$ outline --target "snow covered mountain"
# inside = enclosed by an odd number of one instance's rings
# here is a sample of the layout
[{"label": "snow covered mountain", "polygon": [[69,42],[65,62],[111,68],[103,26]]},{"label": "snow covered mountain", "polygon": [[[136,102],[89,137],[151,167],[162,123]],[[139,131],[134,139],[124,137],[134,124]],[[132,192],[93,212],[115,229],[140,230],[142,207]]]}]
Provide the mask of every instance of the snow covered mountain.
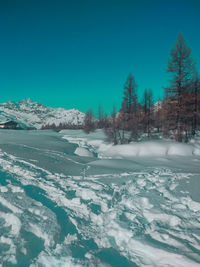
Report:
[{"label": "snow covered mountain", "polygon": [[51,108],[37,102],[33,102],[30,98],[16,102],[12,101],[8,101],[0,104],[0,123],[11,120],[16,122],[23,128],[33,127],[39,130],[43,126],[55,124],[57,127],[60,123],[65,124],[75,125],[77,126],[83,124],[85,114],[77,109],[73,109],[67,110],[63,108]]}]

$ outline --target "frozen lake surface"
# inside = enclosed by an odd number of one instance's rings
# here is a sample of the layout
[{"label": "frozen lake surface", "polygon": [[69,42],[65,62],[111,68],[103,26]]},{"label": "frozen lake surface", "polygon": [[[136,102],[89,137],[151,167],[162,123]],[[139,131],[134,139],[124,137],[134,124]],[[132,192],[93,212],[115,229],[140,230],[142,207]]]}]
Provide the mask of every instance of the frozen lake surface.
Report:
[{"label": "frozen lake surface", "polygon": [[100,130],[92,135],[87,136],[80,131],[63,131],[59,133],[51,131],[23,131],[1,130],[0,137],[0,267],[17,266],[21,267],[50,266],[108,266],[118,267],[141,266],[166,266],[171,267],[200,266],[200,156],[196,155],[185,156],[169,155],[158,155],[153,152],[154,156],[130,156],[130,153],[122,157],[113,155],[117,150],[106,143]]}]

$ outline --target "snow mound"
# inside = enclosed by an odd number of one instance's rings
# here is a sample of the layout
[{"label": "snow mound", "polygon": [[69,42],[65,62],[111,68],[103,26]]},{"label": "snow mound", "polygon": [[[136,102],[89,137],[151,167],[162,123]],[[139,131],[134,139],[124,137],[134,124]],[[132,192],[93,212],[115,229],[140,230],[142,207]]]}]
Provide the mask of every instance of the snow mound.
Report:
[{"label": "snow mound", "polygon": [[170,155],[186,156],[190,156],[194,154],[194,147],[190,145],[178,143],[174,143],[176,144],[171,144],[168,149],[167,154]]},{"label": "snow mound", "polygon": [[109,158],[120,159],[122,158],[129,159],[133,157],[154,157],[177,156],[193,156],[191,155],[200,156],[200,137],[198,140],[197,138],[188,144],[180,143],[174,141],[164,140],[149,141],[137,142],[133,142],[129,144],[116,145],[106,142],[106,138],[102,130],[98,130],[94,132],[89,134],[85,134],[82,130],[63,130],[59,133],[64,136],[62,138],[66,140],[71,143],[77,144],[79,147],[75,153],[81,156],[90,154],[94,154],[98,155],[98,158]]},{"label": "snow mound", "polygon": [[200,153],[200,149],[197,148],[190,144],[183,144],[175,142],[163,141],[146,141],[148,142],[143,142],[135,143],[120,145],[113,146],[110,148],[102,152],[101,155],[102,157],[121,158],[126,158],[138,156],[149,156],[147,157],[156,156],[186,156],[199,155]]},{"label": "snow mound", "polygon": [[[62,130],[61,129],[60,134],[64,136],[61,137],[71,143],[76,144],[80,147],[78,148],[83,148],[87,150],[87,153],[82,151],[80,152],[81,154],[85,153],[87,154],[88,152],[93,156],[102,152],[106,150],[110,147],[112,147],[112,144],[108,144],[105,140],[106,138],[102,130],[96,130],[96,131],[89,134],[84,133],[82,130]],[[77,151],[75,153],[78,151],[79,154],[79,150],[77,147]]]},{"label": "snow mound", "polygon": [[74,153],[77,155],[84,157],[93,157],[94,156],[92,152],[91,152],[87,149],[83,147],[77,147]]}]

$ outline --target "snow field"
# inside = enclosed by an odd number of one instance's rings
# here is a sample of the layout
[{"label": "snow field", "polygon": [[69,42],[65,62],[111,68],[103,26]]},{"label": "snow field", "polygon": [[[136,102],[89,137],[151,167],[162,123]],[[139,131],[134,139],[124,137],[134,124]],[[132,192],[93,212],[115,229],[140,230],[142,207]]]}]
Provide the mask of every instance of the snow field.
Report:
[{"label": "snow field", "polygon": [[[101,153],[105,157],[96,161],[110,166],[111,173],[101,173],[80,175],[68,176],[61,173],[55,173],[38,166],[36,162],[26,160],[1,151],[0,158],[1,170],[10,175],[6,180],[8,184],[0,186],[0,201],[5,211],[0,211],[0,218],[6,231],[0,239],[0,244],[7,244],[7,248],[1,258],[5,262],[18,263],[17,255],[19,250],[29,254],[26,238],[22,236],[21,229],[32,233],[39,243],[43,244],[44,248],[31,261],[30,267],[42,266],[106,266],[105,262],[97,255],[99,251],[114,249],[119,257],[125,257],[128,261],[133,262],[139,266],[200,266],[200,237],[199,233],[200,213],[200,202],[194,199],[188,190],[184,190],[180,187],[183,182],[191,182],[196,174],[190,171],[176,170],[161,166],[145,168],[142,164],[143,160],[147,155],[146,148],[153,152],[152,143],[140,148],[141,167],[139,171],[123,171],[116,173],[116,164],[126,166],[134,164],[130,161],[123,161],[133,152],[124,153],[124,146],[115,146],[119,151],[117,155],[110,156],[114,147],[106,143],[99,131],[87,139],[83,140],[79,131],[73,131],[71,137],[71,142],[78,142],[79,148],[83,148],[92,153]],[[177,153],[189,156],[193,159],[193,154],[189,154],[194,145],[185,145],[176,148],[170,152],[173,157]],[[73,257],[74,248],[85,249],[83,257]],[[155,149],[161,158],[166,156],[163,143]],[[77,160],[84,155],[78,155],[72,160],[86,167],[89,165],[81,163]],[[95,246],[89,249],[85,242],[94,242]],[[122,157],[122,160],[111,160],[106,157]],[[168,152],[171,145],[166,141]],[[80,135],[76,141],[76,132]],[[49,155],[56,152],[48,151]],[[38,149],[38,154],[44,153]],[[186,157],[185,165],[189,159]],[[176,156],[172,161],[177,161]]]},{"label": "snow field", "polygon": [[[194,201],[189,196],[184,196],[180,199],[173,194],[178,182],[173,176],[170,170],[158,169],[150,174],[128,174],[133,177],[122,186],[114,183],[107,185],[99,181],[99,177],[88,177],[83,182],[82,177],[75,180],[73,178],[62,179],[57,175],[50,177],[54,177],[54,182],[45,180],[40,181],[29,179],[29,183],[45,190],[46,195],[54,201],[59,206],[65,209],[80,235],[85,239],[92,238],[99,248],[108,248],[113,247],[118,250],[123,255],[141,266],[145,266],[159,264],[166,267],[170,260],[171,266],[181,266],[185,264],[194,264],[191,266],[199,266],[187,258],[187,253],[194,256],[195,260],[200,261],[198,255],[191,251],[185,242],[186,236],[180,231],[185,226],[181,217],[181,213],[184,207],[184,219],[191,220],[187,227],[196,227],[196,220],[199,215],[199,203]],[[46,251],[52,250],[54,242],[53,236],[40,226],[33,223],[29,223],[29,230],[44,241],[46,252],[44,250],[38,257],[37,264],[42,263],[47,264],[48,261],[57,262],[56,258],[47,256]],[[161,247],[157,248],[145,242],[145,235],[150,235],[152,240],[156,240],[163,244],[171,244],[171,251],[167,251]],[[153,203],[149,193],[162,195],[160,204]],[[190,234],[190,243],[194,243],[194,247],[200,251],[200,243]],[[21,176],[24,171],[19,171],[18,167],[13,169],[17,170],[16,175],[20,175],[21,182],[27,184],[25,171],[25,177]],[[40,220],[44,222],[44,219],[39,211],[29,208],[30,213],[40,217]],[[172,215],[167,214],[166,211],[172,204],[177,206]],[[64,192],[75,191],[74,197],[70,199],[66,198]],[[91,204],[97,205],[101,208],[97,213],[91,210]],[[175,253],[177,248],[182,249],[186,254],[182,255]],[[4,203],[14,213],[18,213],[14,208],[4,201]],[[143,240],[137,239],[138,231],[142,231]],[[175,233],[182,242],[178,242],[172,237]],[[14,224],[14,236],[20,232]],[[87,221],[87,225],[80,223],[79,219],[83,219]],[[60,185],[60,189],[54,185],[55,182]],[[167,203],[163,202],[164,198],[168,198]],[[183,179],[180,173],[177,179]],[[75,242],[76,240],[72,238],[70,242]],[[142,224],[142,220],[146,221],[146,224]],[[67,246],[64,242],[61,246]],[[70,260],[73,267],[73,259]],[[171,189],[167,191],[166,186]],[[68,264],[61,261],[61,264]],[[19,219],[17,219],[18,224],[19,226]]]}]

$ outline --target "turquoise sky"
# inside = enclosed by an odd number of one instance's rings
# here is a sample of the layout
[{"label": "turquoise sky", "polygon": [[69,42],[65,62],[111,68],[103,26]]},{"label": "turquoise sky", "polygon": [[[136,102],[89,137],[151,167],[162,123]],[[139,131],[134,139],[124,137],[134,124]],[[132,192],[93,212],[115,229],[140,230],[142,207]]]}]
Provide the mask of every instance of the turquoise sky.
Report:
[{"label": "turquoise sky", "polygon": [[152,88],[155,99],[163,96],[163,86],[167,85],[166,69],[169,52],[175,41],[178,33],[182,32],[192,49],[192,53],[197,63],[198,70],[200,67],[200,0],[195,0],[145,0],[132,1],[124,0],[24,0],[0,0],[0,78],[1,102],[11,100],[15,101],[28,98],[53,107],[76,108],[85,111],[90,108],[96,110],[100,103],[108,113],[114,104],[119,108],[122,97],[123,88],[126,78],[131,71],[138,85],[138,92],[141,97],[145,88]]}]

